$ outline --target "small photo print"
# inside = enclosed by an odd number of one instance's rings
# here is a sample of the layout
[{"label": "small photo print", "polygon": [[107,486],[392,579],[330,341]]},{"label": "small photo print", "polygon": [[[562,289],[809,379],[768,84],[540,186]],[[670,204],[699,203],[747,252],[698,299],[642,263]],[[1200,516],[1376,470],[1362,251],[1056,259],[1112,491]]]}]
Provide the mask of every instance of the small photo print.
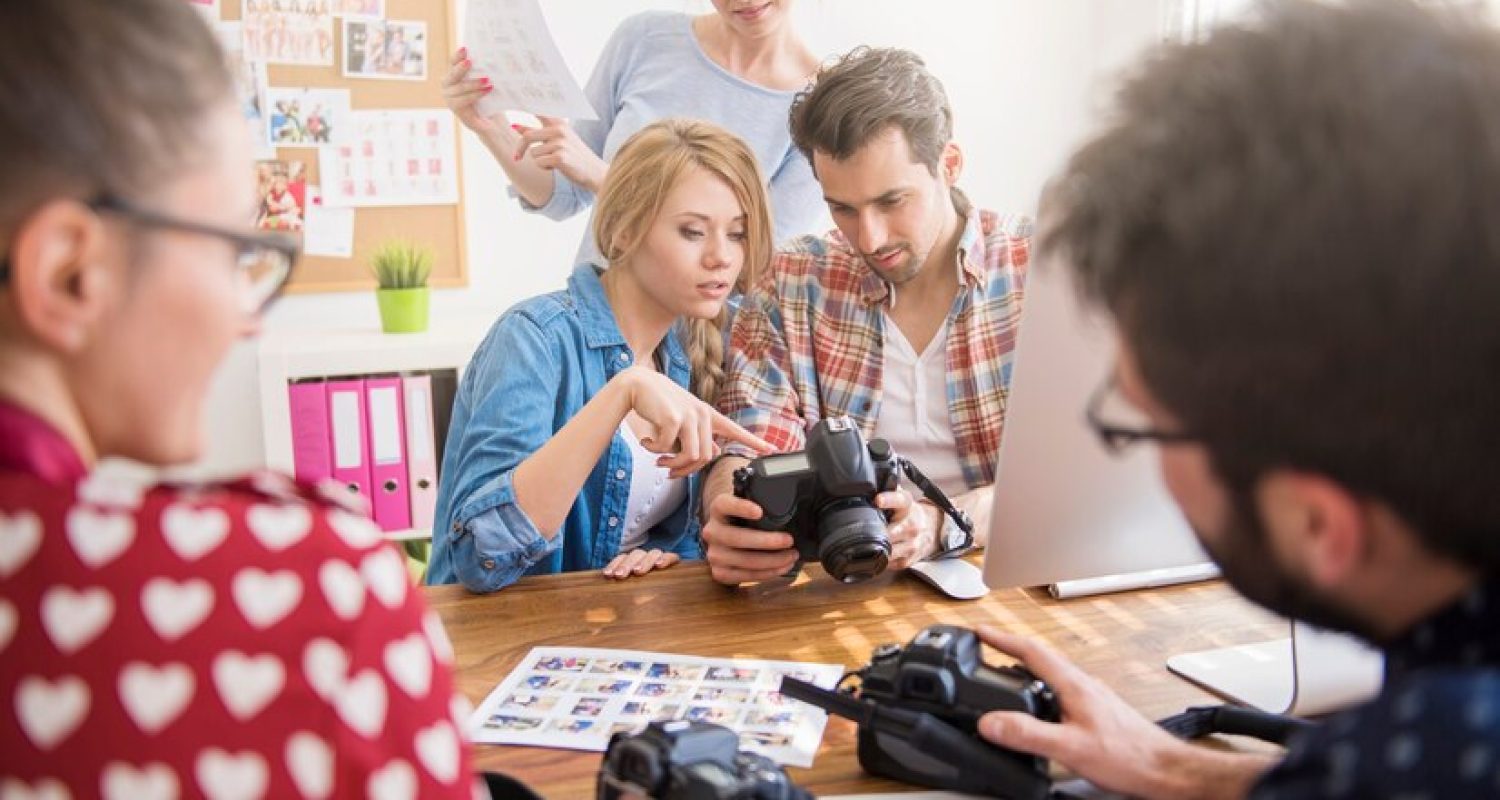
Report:
[{"label": "small photo print", "polygon": [[745,683],[755,682],[759,675],[759,670],[751,668],[729,667],[718,666],[709,668],[705,679],[711,681],[731,681]]},{"label": "small photo print", "polygon": [[261,230],[300,233],[303,229],[305,221],[306,197],[305,164],[298,161],[277,161],[257,161],[257,194],[259,201],[256,227]]},{"label": "small photo print", "polygon": [[573,678],[557,675],[533,675],[526,678],[523,682],[524,688],[535,691],[569,691],[574,683]]},{"label": "small photo print", "polygon": [[428,52],[427,24],[420,21],[384,20],[345,18],[343,25],[343,75],[347,77],[399,80],[425,80],[427,76]]},{"label": "small photo print", "polygon": [[765,691],[756,693],[753,701],[758,705],[776,707],[786,707],[791,705],[794,701],[778,691]]},{"label": "small photo print", "polygon": [[578,681],[575,691],[594,694],[618,695],[627,693],[633,685],[634,681],[627,679],[595,678],[583,678]]},{"label": "small photo print", "polygon": [[608,733],[612,738],[615,734],[622,733],[635,733],[643,729],[647,723],[643,722],[616,722],[612,724]]},{"label": "small photo print", "polygon": [[650,665],[646,672],[646,677],[655,679],[678,680],[696,680],[702,678],[704,671],[704,667],[683,665],[667,662],[655,662]]},{"label": "small photo print", "polygon": [[339,137],[348,137],[350,128],[350,94],[348,90],[285,87],[267,87],[266,92],[266,133],[268,143],[276,147],[317,146],[334,142]]},{"label": "small photo print", "polygon": [[795,710],[776,711],[756,710],[748,713],[745,720],[745,725],[779,728],[793,727],[800,722],[800,716]]},{"label": "small photo print", "polygon": [[745,731],[740,734],[741,742],[747,745],[755,745],[765,747],[783,747],[791,745],[792,735],[783,732],[761,731]]},{"label": "small photo print", "polygon": [[582,672],[588,664],[588,659],[570,656],[545,656],[538,659],[533,666],[533,671],[562,672]]},{"label": "small photo print", "polygon": [[577,700],[569,713],[574,716],[591,717],[599,717],[610,699],[606,697],[582,697]]},{"label": "small photo print", "polygon": [[334,66],[333,35],[333,17],[326,2],[310,0],[243,0],[241,13],[245,49],[251,59],[276,64],[294,64]]},{"label": "small photo print", "polygon": [[330,14],[347,17],[351,16],[373,18],[383,18],[385,14],[385,0],[330,0]]},{"label": "small photo print", "polygon": [[505,710],[543,712],[549,710],[555,706],[559,697],[555,695],[544,695],[521,693],[517,693],[509,696],[501,703],[500,708]]},{"label": "small photo print", "polygon": [[694,721],[701,721],[724,725],[732,725],[737,722],[742,712],[738,709],[713,706],[689,706],[684,718]]},{"label": "small photo print", "polygon": [[484,722],[482,727],[495,730],[520,732],[537,730],[541,725],[543,720],[535,718],[506,715],[494,715]]},{"label": "small photo print", "polygon": [[771,685],[779,687],[782,677],[792,677],[802,681],[811,683],[816,681],[817,677],[814,673],[806,670],[773,670],[768,673]]},{"label": "small photo print", "polygon": [[645,668],[645,661],[632,660],[595,659],[589,669],[590,672],[608,674],[627,674],[636,675],[641,673]]},{"label": "small photo print", "polygon": [[744,703],[748,700],[750,693],[748,689],[735,687],[703,686],[695,692],[692,699],[695,701],[706,702]]},{"label": "small photo print", "polygon": [[640,716],[652,719],[668,719],[677,717],[679,705],[671,703],[665,703],[650,701],[631,701],[624,705],[621,712],[621,716]]},{"label": "small photo print", "polygon": [[551,724],[550,729],[557,732],[577,734],[589,732],[595,725],[596,720],[590,719],[560,719],[555,721]]},{"label": "small photo print", "polygon": [[647,682],[640,685],[634,694],[638,696],[650,698],[672,698],[684,696],[688,691],[687,687],[657,682]]}]

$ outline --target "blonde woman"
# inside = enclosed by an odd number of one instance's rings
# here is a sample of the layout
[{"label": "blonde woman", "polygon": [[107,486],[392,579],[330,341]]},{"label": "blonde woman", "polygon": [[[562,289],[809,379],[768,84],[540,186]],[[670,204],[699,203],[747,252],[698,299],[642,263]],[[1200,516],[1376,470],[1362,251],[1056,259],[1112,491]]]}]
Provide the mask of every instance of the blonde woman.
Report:
[{"label": "blonde woman", "polygon": [[501,317],[477,351],[456,397],[441,473],[430,583],[461,582],[475,592],[495,591],[526,575],[602,568],[606,577],[625,578],[699,556],[696,515],[697,471],[717,454],[716,435],[767,452],[770,447],[711,408],[723,377],[721,327],[727,298],[763,270],[771,251],[770,217],[764,182],[753,153],[735,136],[708,122],[668,119],[646,126],[621,147],[600,194],[594,222],[594,240],[606,263],[583,263],[573,272],[566,290],[523,301]]}]

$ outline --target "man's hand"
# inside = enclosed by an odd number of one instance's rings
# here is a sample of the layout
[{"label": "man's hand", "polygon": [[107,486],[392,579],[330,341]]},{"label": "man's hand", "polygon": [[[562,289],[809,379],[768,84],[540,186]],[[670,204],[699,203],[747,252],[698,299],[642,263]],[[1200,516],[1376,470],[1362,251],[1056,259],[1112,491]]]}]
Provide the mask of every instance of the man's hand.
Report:
[{"label": "man's hand", "polygon": [[1022,712],[991,711],[979,719],[979,735],[994,744],[1052,759],[1103,789],[1139,797],[1243,797],[1256,779],[1271,764],[1265,756],[1216,752],[1179,741],[1126,704],[1117,694],[1042,642],[1008,634],[984,625],[976,629],[984,643],[1021,661],[1032,672],[1052,686],[1061,708],[1061,723],[1045,722]]},{"label": "man's hand", "polygon": [[764,515],[759,505],[747,499],[736,497],[731,492],[722,492],[709,500],[708,517],[702,528],[703,553],[713,578],[720,583],[734,585],[744,582],[774,579],[784,574],[796,563],[797,555],[791,535],[783,532],[771,532],[742,527],[733,523],[730,519],[757,520]]},{"label": "man's hand", "polygon": [[894,570],[904,569],[914,562],[922,560],[936,551],[939,531],[942,523],[942,513],[928,503],[916,501],[908,491],[899,489],[878,494],[875,499],[877,507],[893,512],[887,528],[887,535],[891,544],[891,553],[887,568]]}]

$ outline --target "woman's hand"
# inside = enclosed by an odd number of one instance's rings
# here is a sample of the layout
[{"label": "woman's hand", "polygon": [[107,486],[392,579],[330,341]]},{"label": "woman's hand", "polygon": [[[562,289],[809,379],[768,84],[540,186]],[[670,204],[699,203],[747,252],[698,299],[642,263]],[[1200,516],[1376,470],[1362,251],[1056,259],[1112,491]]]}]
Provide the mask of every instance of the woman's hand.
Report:
[{"label": "woman's hand", "polygon": [[487,117],[480,113],[477,106],[478,101],[494,89],[489,78],[469,78],[473,63],[468,59],[466,48],[460,48],[451,59],[450,69],[441,82],[445,103],[463,125],[483,137],[494,137],[503,133],[509,126],[509,121],[503,112]]},{"label": "woman's hand", "polygon": [[715,436],[742,443],[761,453],[775,452],[770,444],[755,436],[661,373],[637,365],[620,374],[628,381],[630,408],[654,429],[650,435],[641,438],[641,443],[648,451],[659,454],[658,465],[670,469],[670,477],[677,478],[695,473],[719,454]]},{"label": "woman's hand", "polygon": [[888,523],[887,534],[891,547],[888,568],[892,570],[904,569],[912,564],[929,556],[936,550],[937,532],[941,524],[940,512],[928,503],[918,501],[904,487],[878,494],[875,499],[877,507],[892,513]]},{"label": "woman's hand", "polygon": [[615,557],[602,571],[605,578],[621,580],[631,577],[642,575],[654,570],[665,569],[681,561],[679,555],[657,549],[637,549],[628,553],[623,553]]},{"label": "woman's hand", "polygon": [[531,162],[544,169],[559,171],[576,185],[595,193],[599,191],[609,166],[579,137],[566,120],[538,115],[541,127],[511,126],[521,136],[513,157],[517,162],[529,154]]}]

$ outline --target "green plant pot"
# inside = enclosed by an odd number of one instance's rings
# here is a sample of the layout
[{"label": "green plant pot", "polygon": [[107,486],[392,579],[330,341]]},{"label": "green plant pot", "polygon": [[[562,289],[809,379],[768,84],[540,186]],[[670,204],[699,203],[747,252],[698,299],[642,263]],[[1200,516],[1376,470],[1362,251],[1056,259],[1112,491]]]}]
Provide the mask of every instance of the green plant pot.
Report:
[{"label": "green plant pot", "polygon": [[383,331],[387,333],[412,333],[426,331],[428,326],[429,287],[400,289],[376,289],[376,296],[379,308]]}]

